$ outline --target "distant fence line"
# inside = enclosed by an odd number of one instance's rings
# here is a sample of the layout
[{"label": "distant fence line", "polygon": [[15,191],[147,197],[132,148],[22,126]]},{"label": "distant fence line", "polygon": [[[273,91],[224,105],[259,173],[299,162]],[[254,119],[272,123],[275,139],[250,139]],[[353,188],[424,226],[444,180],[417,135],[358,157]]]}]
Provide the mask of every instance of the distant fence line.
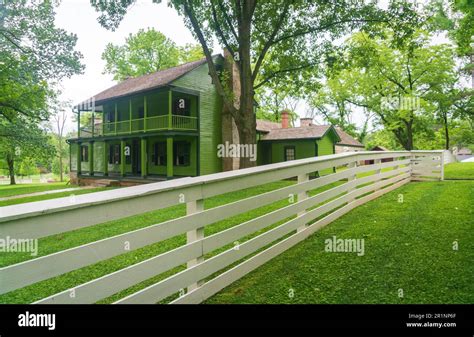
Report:
[{"label": "distant fence line", "polygon": [[[448,160],[444,151],[370,151],[338,154],[304,159],[203,176],[186,178],[76,196],[0,208],[0,237],[17,237],[40,238],[185,203],[187,212],[184,216],[23,262],[0,268],[0,295],[125,253],[124,243],[134,250],[183,234],[187,234],[187,242],[183,245],[143,261],[40,300],[35,303],[93,303],[184,264],[187,268],[145,288],[120,299],[115,303],[156,303],[172,295],[177,297],[170,303],[200,303],[233,282],[304,239],[316,231],[354,208],[412,181],[439,180],[444,179],[444,165]],[[208,197],[296,177],[297,182],[289,186],[205,210],[202,204]],[[286,206],[208,236],[204,236],[204,227],[239,214],[294,196],[296,201]],[[315,172],[346,165],[347,169],[313,179],[309,179]],[[338,181],[342,183],[313,196],[307,192]],[[203,256],[229,244],[231,247],[207,259]],[[241,239],[262,230],[263,232],[247,240]],[[283,223],[269,228],[272,224]],[[356,175],[370,173],[361,177]]]}]

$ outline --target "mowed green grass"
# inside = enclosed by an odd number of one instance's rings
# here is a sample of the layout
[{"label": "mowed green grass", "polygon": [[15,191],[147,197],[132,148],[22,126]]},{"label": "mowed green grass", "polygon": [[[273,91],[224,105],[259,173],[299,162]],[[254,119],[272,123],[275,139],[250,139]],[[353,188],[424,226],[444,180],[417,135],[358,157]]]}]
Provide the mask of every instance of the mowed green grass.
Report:
[{"label": "mowed green grass", "polygon": [[109,189],[113,189],[115,187],[101,187],[99,188],[74,190],[74,191],[59,192],[51,194],[40,195],[34,196],[24,197],[7,200],[0,201],[0,207],[6,206],[26,203],[52,199],[71,196],[74,195],[78,195],[92,193],[102,191]]},{"label": "mowed green grass", "polygon": [[[415,303],[474,303],[474,208],[474,181],[431,182],[411,183],[357,208],[325,227],[308,238],[242,278],[207,300],[206,303]],[[325,252],[325,240],[334,237],[344,239],[364,239],[364,255],[358,257],[356,253],[342,252]]]},{"label": "mowed green grass", "polygon": [[0,185],[0,198],[19,195],[54,190],[74,187],[78,187],[74,185],[68,185],[64,182],[58,182],[56,183],[48,183],[28,184],[6,185]]},{"label": "mowed green grass", "polygon": [[460,161],[455,163],[450,163],[445,166],[444,171],[445,179],[462,180],[474,180],[474,162],[461,163]]}]

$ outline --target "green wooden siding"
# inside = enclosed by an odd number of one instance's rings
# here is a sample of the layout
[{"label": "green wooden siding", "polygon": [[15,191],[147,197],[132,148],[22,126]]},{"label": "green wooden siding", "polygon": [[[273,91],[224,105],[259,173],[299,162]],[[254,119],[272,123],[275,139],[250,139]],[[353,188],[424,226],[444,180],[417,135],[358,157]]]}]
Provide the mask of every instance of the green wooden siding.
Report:
[{"label": "green wooden siding", "polygon": [[287,141],[276,141],[272,142],[271,153],[271,159],[272,163],[283,162],[284,160],[284,152],[285,147],[291,146],[295,146],[295,159],[302,159],[316,156],[315,155],[315,140],[289,140]]},{"label": "green wooden siding", "polygon": [[[318,147],[318,156],[322,156],[327,155],[334,154],[334,147],[335,141],[332,134],[327,133],[324,137],[317,141]],[[333,173],[333,169],[324,169],[326,170],[322,170],[318,173],[321,175],[324,175]]]},{"label": "green wooden siding", "polygon": [[318,154],[319,156],[333,154],[334,152],[333,145],[334,147],[334,142],[331,137],[327,134],[324,137],[319,140],[317,140],[318,146]]},{"label": "green wooden siding", "polygon": [[217,145],[221,143],[221,119],[222,101],[211,81],[207,64],[204,64],[195,69],[172,83],[174,85],[184,88],[195,90],[200,92],[199,103],[199,139],[200,175],[215,173],[222,171],[222,163],[221,159],[217,157]]}]

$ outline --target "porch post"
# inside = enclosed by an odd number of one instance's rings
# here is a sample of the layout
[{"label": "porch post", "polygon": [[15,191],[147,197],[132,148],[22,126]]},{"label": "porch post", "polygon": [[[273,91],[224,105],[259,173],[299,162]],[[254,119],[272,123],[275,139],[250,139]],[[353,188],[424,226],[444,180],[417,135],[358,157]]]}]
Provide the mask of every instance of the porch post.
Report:
[{"label": "porch post", "polygon": [[125,141],[123,140],[121,140],[121,157],[120,168],[121,176],[124,177],[125,175]]},{"label": "porch post", "polygon": [[147,129],[147,98],[145,94],[144,99],[144,118],[143,131],[146,131]]},{"label": "porch post", "polygon": [[94,152],[93,154],[94,142],[92,141],[90,142],[89,143],[89,175],[92,176],[94,175]]},{"label": "porch post", "polygon": [[168,95],[168,129],[171,130],[172,128],[172,92],[170,88]]},{"label": "porch post", "polygon": [[109,152],[107,147],[107,143],[108,142],[104,141],[104,151],[103,155],[104,165],[104,176],[108,176],[108,154]]},{"label": "porch post", "polygon": [[173,177],[173,138],[171,137],[167,137],[166,141],[167,147],[167,178],[169,178]]},{"label": "porch post", "polygon": [[115,102],[115,108],[114,115],[115,113],[114,126],[114,130],[116,136],[117,133],[117,129],[118,115],[117,106],[117,102]]},{"label": "porch post", "polygon": [[132,102],[130,98],[129,100],[129,133],[133,132],[132,131]]},{"label": "porch post", "polygon": [[79,139],[80,137],[80,109],[78,109],[78,114],[77,125],[78,129],[77,133]]},{"label": "porch post", "polygon": [[77,161],[77,175],[79,176],[81,173],[81,143],[79,142],[77,142],[77,155],[76,153]]},{"label": "porch post", "polygon": [[146,178],[147,174],[147,139],[145,138],[141,138],[141,174],[143,178]]},{"label": "porch post", "polygon": [[92,137],[94,137],[95,131],[95,114],[93,109],[92,114],[92,120],[91,125],[92,123],[91,127],[92,133]]}]

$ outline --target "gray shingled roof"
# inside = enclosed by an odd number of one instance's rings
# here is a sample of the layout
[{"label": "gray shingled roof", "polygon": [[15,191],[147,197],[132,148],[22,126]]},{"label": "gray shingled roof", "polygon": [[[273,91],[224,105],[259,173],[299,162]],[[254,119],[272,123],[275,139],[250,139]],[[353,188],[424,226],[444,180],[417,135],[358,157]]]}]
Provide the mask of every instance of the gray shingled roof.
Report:
[{"label": "gray shingled roof", "polygon": [[206,62],[205,58],[197,61],[186,63],[181,65],[134,78],[129,78],[101,92],[94,96],[95,103],[98,104],[110,99],[121,97],[140,92],[165,86],[169,84],[185,74],[193,70]]},{"label": "gray shingled roof", "polygon": [[342,145],[358,147],[364,147],[364,145],[358,141],[338,127],[335,128],[341,140],[341,141],[336,144],[338,145]]},{"label": "gray shingled roof", "polygon": [[332,127],[329,125],[311,125],[313,126],[301,127],[279,128],[270,130],[268,133],[262,136],[262,140],[274,140],[293,139],[297,139],[320,138]]},{"label": "gray shingled roof", "polygon": [[270,132],[270,130],[275,129],[281,128],[281,123],[257,119],[256,122],[256,130],[262,132]]}]

